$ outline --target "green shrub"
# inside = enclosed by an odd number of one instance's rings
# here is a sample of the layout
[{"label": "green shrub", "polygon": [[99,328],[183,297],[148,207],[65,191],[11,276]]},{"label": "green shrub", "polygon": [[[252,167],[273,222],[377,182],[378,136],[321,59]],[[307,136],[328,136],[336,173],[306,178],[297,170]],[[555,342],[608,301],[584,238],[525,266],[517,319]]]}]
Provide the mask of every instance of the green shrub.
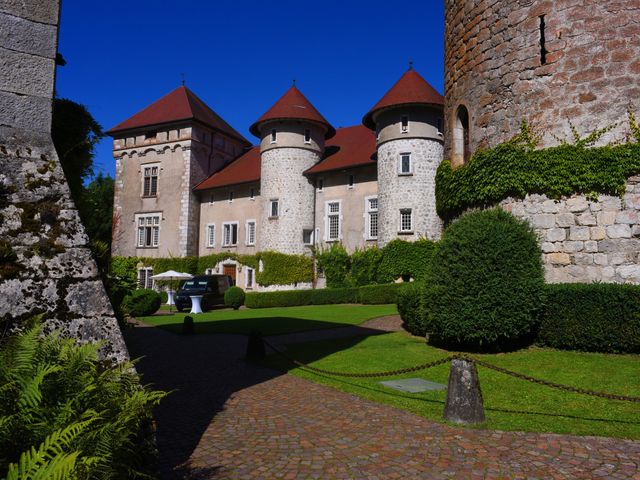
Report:
[{"label": "green shrub", "polygon": [[547,294],[546,304],[538,335],[538,341],[544,345],[555,348],[596,352],[617,353],[640,353],[640,286],[613,284],[550,284],[545,287]]},{"label": "green shrub", "polygon": [[[151,474],[155,445],[151,428],[152,409],[164,397],[164,393],[140,386],[139,379],[131,362],[116,366],[98,360],[99,344],[78,344],[75,339],[61,338],[55,334],[42,335],[42,329],[39,325],[19,335],[4,340],[0,355],[0,472],[9,472],[8,478],[46,478],[43,474],[46,469],[56,470],[57,476],[50,471],[47,478],[82,479],[123,479],[140,478],[142,474]],[[37,452],[28,452],[32,447]]]},{"label": "green shrub", "polygon": [[426,332],[425,317],[422,307],[421,297],[424,289],[424,284],[417,282],[412,282],[404,288],[398,291],[397,300],[398,311],[403,322],[403,328],[414,335],[421,336],[425,336]]},{"label": "green shrub", "polygon": [[140,289],[133,292],[124,298],[122,305],[125,310],[133,317],[138,317],[151,315],[159,309],[161,304],[161,297],[159,293],[150,289]]},{"label": "green shrub", "polygon": [[382,251],[378,246],[373,246],[368,248],[360,250],[356,250],[351,256],[350,279],[350,283],[356,286],[372,285],[378,283],[377,277],[378,275],[378,267],[382,259]]},{"label": "green shrub", "polygon": [[237,310],[244,304],[245,300],[245,293],[243,289],[236,286],[231,286],[224,294],[224,302],[226,306],[231,307],[235,310]]},{"label": "green shrub", "polygon": [[425,293],[425,320],[427,328],[435,340],[456,345],[462,348],[483,349],[509,349],[532,333],[537,325],[544,297],[544,276],[540,250],[535,232],[529,224],[499,209],[467,213],[450,225],[445,232],[432,262],[432,269]]},{"label": "green shrub", "polygon": [[161,301],[161,305],[164,304],[166,304],[168,301],[168,295],[167,291],[163,291],[165,290],[159,292]]},{"label": "green shrub", "polygon": [[377,278],[379,283],[388,283],[396,280],[402,278],[406,281],[412,278],[419,281],[424,280],[429,271],[431,261],[435,247],[435,242],[425,239],[421,239],[414,242],[409,242],[396,239],[388,243],[382,250],[382,257],[379,264],[377,272]]},{"label": "green shrub", "polygon": [[276,285],[293,285],[299,283],[309,283],[313,281],[313,258],[303,255],[289,255],[276,252],[264,251],[258,255],[263,264],[263,271],[258,271],[256,277],[257,282],[261,285],[265,286]]},{"label": "green shrub", "polygon": [[447,221],[472,208],[481,208],[494,205],[508,197],[524,198],[528,194],[544,194],[553,199],[580,193],[588,195],[605,194],[621,196],[624,192],[627,178],[640,172],[640,143],[586,148],[603,130],[598,130],[583,139],[576,137],[573,144],[565,144],[555,147],[535,150],[530,131],[523,124],[523,132],[513,140],[487,150],[478,150],[467,164],[453,169],[449,161],[442,161],[436,173],[436,206],[438,214]]},{"label": "green shrub", "polygon": [[349,274],[351,266],[351,260],[344,246],[339,243],[334,243],[328,248],[315,253],[318,265],[324,272],[327,287],[332,288],[341,288],[351,286],[350,281]]},{"label": "green shrub", "polygon": [[294,290],[270,292],[252,292],[247,294],[245,302],[246,306],[250,308],[261,308],[312,305],[334,304],[355,303],[359,303],[359,289],[354,287],[349,288]]},{"label": "green shrub", "polygon": [[392,283],[376,285],[371,285],[359,287],[359,303],[364,304],[393,304],[397,303],[399,293],[408,288],[413,282],[403,282],[399,283]]}]

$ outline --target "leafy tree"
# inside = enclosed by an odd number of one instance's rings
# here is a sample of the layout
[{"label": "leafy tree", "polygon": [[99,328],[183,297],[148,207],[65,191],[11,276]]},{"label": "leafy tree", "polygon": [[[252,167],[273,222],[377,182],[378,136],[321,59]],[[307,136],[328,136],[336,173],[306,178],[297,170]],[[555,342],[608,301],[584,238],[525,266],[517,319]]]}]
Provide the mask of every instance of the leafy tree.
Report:
[{"label": "leafy tree", "polygon": [[104,136],[101,125],[96,121],[85,106],[68,99],[56,98],[53,105],[52,137],[74,200],[78,205],[85,180],[93,174],[93,159],[95,155],[95,146]]},{"label": "leafy tree", "polygon": [[100,173],[83,190],[80,200],[77,204],[87,234],[92,241],[100,241],[110,245],[111,243],[112,219],[114,187],[114,180],[111,176],[106,176]]}]

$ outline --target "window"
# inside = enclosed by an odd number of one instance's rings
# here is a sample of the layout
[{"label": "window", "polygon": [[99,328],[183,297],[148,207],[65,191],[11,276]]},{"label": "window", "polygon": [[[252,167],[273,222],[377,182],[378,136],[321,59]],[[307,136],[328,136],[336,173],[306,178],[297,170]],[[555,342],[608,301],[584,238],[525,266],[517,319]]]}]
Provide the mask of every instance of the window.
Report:
[{"label": "window", "polygon": [[278,199],[272,199],[270,202],[269,218],[277,218],[279,215],[279,203]]},{"label": "window", "polygon": [[436,128],[437,128],[437,132],[439,135],[443,135],[443,120],[442,118],[438,118]]},{"label": "window", "polygon": [[322,192],[324,187],[324,180],[322,179],[318,179],[317,184],[317,188],[319,192]]},{"label": "window", "polygon": [[304,143],[309,144],[311,143],[311,133],[310,129],[305,129],[304,132]]},{"label": "window", "polygon": [[238,222],[227,222],[223,224],[223,233],[222,246],[226,247],[233,246],[237,245],[238,237]]},{"label": "window", "polygon": [[365,200],[365,235],[366,239],[377,239],[378,235],[378,201],[377,197],[367,197]]},{"label": "window", "polygon": [[254,269],[249,267],[246,267],[246,279],[245,286],[248,290],[249,289],[253,288],[255,273]]},{"label": "window", "polygon": [[271,132],[271,136],[270,143],[276,143],[277,139],[277,133],[276,129],[272,129]]},{"label": "window", "polygon": [[215,245],[215,226],[216,225],[212,224],[211,225],[207,225],[207,246],[210,247],[214,247]]},{"label": "window", "polygon": [[402,116],[401,119],[401,133],[407,133],[409,130],[409,120],[408,116]]},{"label": "window", "polygon": [[381,128],[378,124],[376,127],[376,140],[380,140]]},{"label": "window", "polygon": [[400,209],[400,232],[413,232],[412,223],[412,209]]},{"label": "window", "polygon": [[153,288],[153,279],[151,278],[153,275],[153,268],[148,267],[138,269],[138,287],[141,289],[149,289]]},{"label": "window", "polygon": [[401,153],[400,155],[399,170],[399,174],[404,175],[409,175],[412,173],[412,169],[411,154],[409,153]]},{"label": "window", "polygon": [[213,193],[209,195],[209,203],[212,204],[214,203],[214,195]]},{"label": "window", "polygon": [[255,190],[254,188],[250,188],[250,200],[255,200]]},{"label": "window", "polygon": [[145,133],[145,140],[152,139],[156,139],[157,135],[157,131],[148,131],[146,132]]},{"label": "window", "polygon": [[234,198],[234,193],[233,191],[229,191],[228,194],[228,200],[230,203],[233,202]]},{"label": "window", "polygon": [[137,216],[137,227],[138,241],[137,243],[138,247],[158,247],[159,243],[159,234],[160,214],[155,214],[153,215],[143,215]]},{"label": "window", "polygon": [[547,55],[545,35],[545,15],[540,15],[539,18],[540,43],[540,59],[541,65],[546,65],[546,55]]},{"label": "window", "polygon": [[314,230],[312,229],[304,229],[303,232],[303,244],[306,245],[313,245],[313,236]]},{"label": "window", "polygon": [[326,232],[326,241],[336,241],[340,239],[341,227],[340,229],[341,205],[340,201],[334,201],[332,202],[327,202],[325,212],[326,210],[326,220],[325,224]]},{"label": "window", "polygon": [[348,188],[352,189],[353,187],[354,189],[355,178],[353,174],[352,174],[348,176]]},{"label": "window", "polygon": [[254,220],[248,220],[246,224],[246,245],[255,245],[256,237],[256,221]]},{"label": "window", "polygon": [[157,196],[158,176],[159,166],[148,166],[143,168],[143,175],[144,179],[143,184],[143,197],[153,197]]},{"label": "window", "polygon": [[469,116],[468,111],[464,105],[460,105],[457,110],[455,121],[455,126],[453,134],[453,156],[456,165],[467,163],[470,157],[470,143],[469,120]]}]

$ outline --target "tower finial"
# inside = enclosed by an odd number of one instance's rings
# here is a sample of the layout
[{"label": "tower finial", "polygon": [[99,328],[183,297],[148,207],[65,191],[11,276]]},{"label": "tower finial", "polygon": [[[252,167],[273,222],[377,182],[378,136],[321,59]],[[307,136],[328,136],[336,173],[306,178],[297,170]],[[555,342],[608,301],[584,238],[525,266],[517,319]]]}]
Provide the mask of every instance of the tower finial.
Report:
[{"label": "tower finial", "polygon": [[184,73],[181,73],[181,80],[182,86],[186,86],[185,85],[186,82],[185,75]]},{"label": "tower finial", "polygon": [[295,86],[296,86],[296,79],[292,79],[292,85]]},{"label": "tower finial", "polygon": [[413,70],[413,61],[411,60],[409,60],[409,70]]}]

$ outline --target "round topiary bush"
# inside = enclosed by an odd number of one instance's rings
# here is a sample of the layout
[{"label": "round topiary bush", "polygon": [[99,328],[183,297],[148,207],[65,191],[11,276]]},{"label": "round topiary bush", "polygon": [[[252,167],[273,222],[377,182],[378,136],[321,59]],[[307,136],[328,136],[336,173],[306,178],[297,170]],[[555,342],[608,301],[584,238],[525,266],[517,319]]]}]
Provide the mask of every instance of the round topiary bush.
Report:
[{"label": "round topiary bush", "polygon": [[529,224],[500,209],[493,209],[465,214],[447,228],[432,260],[430,278],[424,297],[425,326],[432,339],[461,349],[500,350],[512,349],[530,336],[537,325],[544,298],[544,272],[536,234]]},{"label": "round topiary bush", "polygon": [[245,299],[245,293],[243,289],[236,286],[232,286],[226,291],[224,295],[224,302],[226,306],[231,307],[235,310],[239,310],[240,306],[244,305]]},{"label": "round topiary bush", "polygon": [[151,315],[159,309],[161,304],[161,297],[159,293],[153,290],[147,289],[140,289],[134,291],[125,297],[122,303],[122,306],[131,316],[136,317]]}]

